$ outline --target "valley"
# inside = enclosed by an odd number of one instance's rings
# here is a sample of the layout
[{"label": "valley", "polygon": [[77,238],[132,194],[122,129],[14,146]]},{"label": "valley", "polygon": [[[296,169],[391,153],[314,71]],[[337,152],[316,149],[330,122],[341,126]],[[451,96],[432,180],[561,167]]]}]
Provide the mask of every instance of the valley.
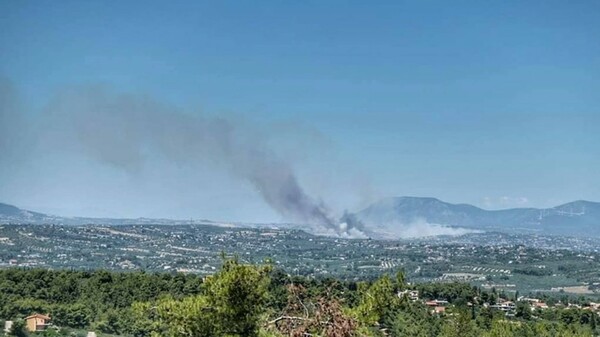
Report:
[{"label": "valley", "polygon": [[440,236],[409,240],[346,239],[314,235],[298,230],[270,228],[235,228],[201,224],[181,225],[124,225],[116,226],[98,225],[76,226],[54,225],[0,225],[0,267],[92,270],[96,269],[177,272],[205,275],[212,274],[221,267],[222,254],[238,256],[242,262],[255,264],[267,261],[289,274],[318,278],[336,277],[348,280],[368,280],[403,269],[410,282],[466,282],[479,287],[512,293],[518,291],[522,294],[540,292],[593,296],[600,294],[600,246],[595,239],[492,233],[478,233],[459,236]]}]

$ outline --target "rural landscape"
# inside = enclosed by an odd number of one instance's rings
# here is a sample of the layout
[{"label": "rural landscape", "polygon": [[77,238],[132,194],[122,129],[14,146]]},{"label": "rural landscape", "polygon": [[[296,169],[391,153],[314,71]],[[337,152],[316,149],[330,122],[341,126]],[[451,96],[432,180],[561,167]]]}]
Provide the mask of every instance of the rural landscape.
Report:
[{"label": "rural landscape", "polygon": [[[543,233],[516,233],[512,227],[487,232],[482,228],[464,234],[438,235],[396,239],[352,238],[318,235],[283,224],[222,223],[205,220],[179,220],[127,219],[69,219],[32,212],[5,205],[0,221],[0,267],[7,269],[0,272],[3,306],[0,312],[5,318],[26,317],[33,312],[52,313],[50,329],[44,327],[42,335],[87,335],[88,329],[98,336],[126,335],[139,336],[212,336],[221,334],[273,336],[299,336],[316,332],[325,336],[583,336],[593,336],[600,311],[600,241],[597,237],[548,235]],[[227,291],[251,291],[239,289],[246,281],[253,292],[239,298],[224,294],[220,301],[256,301],[247,303],[220,303],[227,307],[246,306],[247,312],[237,312],[233,322],[209,312],[206,319],[214,324],[200,323],[192,311],[204,305],[213,277],[224,278],[217,282],[231,282]],[[242,326],[238,319],[252,314],[253,318]],[[63,298],[64,287],[69,287],[69,297]],[[257,281],[264,288],[253,289]],[[162,308],[155,313],[148,308]]]},{"label": "rural landscape", "polygon": [[600,2],[593,0],[561,1],[324,0],[191,1],[87,0],[0,0],[0,336],[33,337],[600,337],[600,33]]}]

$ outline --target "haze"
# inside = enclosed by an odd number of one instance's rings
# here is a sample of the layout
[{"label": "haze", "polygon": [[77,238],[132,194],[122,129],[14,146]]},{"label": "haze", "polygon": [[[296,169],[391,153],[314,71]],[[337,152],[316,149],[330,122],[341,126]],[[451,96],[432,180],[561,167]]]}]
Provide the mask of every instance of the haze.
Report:
[{"label": "haze", "polygon": [[87,216],[197,218],[260,222],[283,221],[335,221],[347,209],[355,211],[382,197],[400,195],[434,196],[452,202],[469,202],[489,209],[512,207],[546,207],[577,199],[600,200],[600,43],[600,3],[591,0],[573,3],[547,1],[478,3],[458,7],[442,1],[412,2],[271,2],[159,3],[142,5],[132,2],[58,2],[2,1],[0,9],[0,201],[54,214]]}]

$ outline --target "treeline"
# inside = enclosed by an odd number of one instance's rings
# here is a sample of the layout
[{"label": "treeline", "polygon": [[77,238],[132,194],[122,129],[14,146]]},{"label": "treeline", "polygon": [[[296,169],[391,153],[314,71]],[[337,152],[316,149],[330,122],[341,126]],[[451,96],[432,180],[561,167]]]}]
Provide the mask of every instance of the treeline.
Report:
[{"label": "treeline", "polygon": [[[434,283],[409,286],[401,272],[393,276],[385,275],[371,282],[347,282],[331,278],[318,280],[291,276],[268,265],[247,265],[233,259],[225,260],[222,269],[216,274],[205,279],[192,275],[175,274],[123,273],[100,271],[89,272],[12,269],[0,270],[0,319],[15,320],[13,335],[25,336],[20,319],[35,312],[51,315],[54,326],[82,328],[115,335],[141,337],[188,337],[230,336],[248,337],[317,336],[340,337],[370,336],[375,337],[391,336],[438,337],[567,337],[578,336],[591,337],[599,331],[596,325],[597,314],[582,309],[559,309],[533,310],[525,303],[518,303],[515,317],[507,318],[503,312],[485,307],[483,301],[503,296],[461,283]],[[435,314],[420,301],[413,302],[405,296],[398,296],[398,291],[415,288],[423,298],[447,300],[451,303],[444,313]],[[67,330],[49,330],[45,335],[58,335]]]},{"label": "treeline", "polygon": [[544,268],[528,267],[526,268],[517,268],[513,269],[513,273],[518,274],[520,274],[532,276],[548,276],[554,274],[553,270]]},{"label": "treeline", "polygon": [[0,269],[0,317],[6,320],[25,316],[35,313],[51,313],[54,325],[81,328],[104,324],[111,317],[120,315],[124,311],[128,311],[133,303],[152,301],[166,295],[179,299],[200,293],[202,289],[202,279],[197,275],[174,274],[159,274],[139,272],[127,273],[118,273],[101,270],[97,271],[54,271],[38,269]]}]

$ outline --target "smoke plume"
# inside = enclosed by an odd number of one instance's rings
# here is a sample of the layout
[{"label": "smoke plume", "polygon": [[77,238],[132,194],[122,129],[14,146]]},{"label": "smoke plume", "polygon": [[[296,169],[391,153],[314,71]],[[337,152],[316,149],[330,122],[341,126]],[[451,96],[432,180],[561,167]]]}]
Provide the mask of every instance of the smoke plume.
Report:
[{"label": "smoke plume", "polygon": [[143,168],[148,156],[159,154],[171,162],[181,165],[214,165],[225,168],[235,176],[252,184],[265,202],[287,220],[322,226],[339,235],[355,236],[363,231],[356,219],[342,219],[343,226],[339,225],[323,202],[308,195],[301,185],[291,165],[268,146],[264,136],[256,129],[242,123],[228,119],[188,113],[148,97],[128,94],[117,94],[105,88],[89,87],[73,89],[62,93],[51,102],[47,112],[51,129],[68,130],[56,136],[73,148],[101,161],[133,173]]}]

